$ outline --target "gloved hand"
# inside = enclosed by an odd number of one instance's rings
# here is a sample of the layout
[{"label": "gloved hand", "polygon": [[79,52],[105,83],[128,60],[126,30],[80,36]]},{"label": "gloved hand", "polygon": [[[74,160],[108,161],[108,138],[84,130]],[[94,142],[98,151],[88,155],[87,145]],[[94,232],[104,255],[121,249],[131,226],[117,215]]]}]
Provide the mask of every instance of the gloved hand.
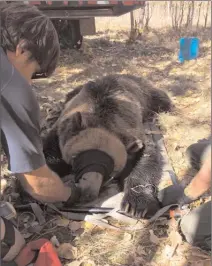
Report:
[{"label": "gloved hand", "polygon": [[67,206],[71,206],[78,201],[79,201],[81,195],[81,191],[79,187],[76,186],[75,182],[71,181],[67,182],[66,181],[65,185],[69,186],[71,190],[71,194],[67,201],[62,203],[65,205],[63,206],[69,207]]},{"label": "gloved hand", "polygon": [[179,184],[180,185],[172,185],[158,192],[158,198],[161,203],[163,207],[169,205],[174,204],[178,204],[181,206],[188,204],[189,204],[195,200],[187,196],[184,191],[184,187],[183,186]]}]

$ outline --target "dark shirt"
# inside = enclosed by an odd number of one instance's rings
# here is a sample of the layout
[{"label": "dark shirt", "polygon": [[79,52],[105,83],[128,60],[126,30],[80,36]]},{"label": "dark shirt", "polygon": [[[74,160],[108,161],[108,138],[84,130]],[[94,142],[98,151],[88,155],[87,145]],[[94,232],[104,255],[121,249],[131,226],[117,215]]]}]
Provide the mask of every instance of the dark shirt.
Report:
[{"label": "dark shirt", "polygon": [[1,88],[1,105],[0,109],[1,119],[1,141],[3,149],[4,150],[9,161],[9,170],[14,173],[25,173],[39,168],[45,164],[45,159],[43,153],[42,142],[40,136],[40,127],[39,123],[40,119],[40,109],[34,93],[31,87],[25,79],[9,61],[3,49],[0,46],[0,66],[1,72],[0,76]]}]

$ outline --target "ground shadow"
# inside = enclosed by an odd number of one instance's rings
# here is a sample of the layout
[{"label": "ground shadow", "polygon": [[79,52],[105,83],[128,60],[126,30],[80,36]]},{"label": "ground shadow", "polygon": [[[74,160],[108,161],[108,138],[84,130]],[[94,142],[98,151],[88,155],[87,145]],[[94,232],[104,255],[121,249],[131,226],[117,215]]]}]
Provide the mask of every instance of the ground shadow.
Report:
[{"label": "ground shadow", "polygon": [[172,83],[165,88],[166,89],[171,92],[173,96],[180,96],[184,95],[189,91],[195,92],[198,90],[196,82],[194,77],[189,75],[176,75],[178,76],[173,76],[169,77],[169,81]]}]

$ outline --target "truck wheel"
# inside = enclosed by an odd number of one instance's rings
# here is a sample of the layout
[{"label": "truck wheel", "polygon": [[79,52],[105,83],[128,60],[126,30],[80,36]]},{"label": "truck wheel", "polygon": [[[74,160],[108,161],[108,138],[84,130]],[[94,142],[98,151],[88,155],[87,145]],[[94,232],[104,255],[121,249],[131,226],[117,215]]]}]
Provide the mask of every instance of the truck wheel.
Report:
[{"label": "truck wheel", "polygon": [[79,50],[81,48],[83,40],[83,36],[81,34],[79,40],[75,43],[73,48]]},{"label": "truck wheel", "polygon": [[83,38],[82,34],[81,36],[80,27],[80,21],[78,20],[71,20],[73,21],[69,21],[71,22],[72,34],[72,38],[73,48],[78,49],[80,49],[82,44]]},{"label": "truck wheel", "polygon": [[82,45],[83,37],[81,34],[80,29],[80,21],[78,20],[63,20],[55,19],[53,20],[52,20],[54,25],[56,29],[58,34],[61,47],[62,48],[67,48],[80,49],[81,45]]}]

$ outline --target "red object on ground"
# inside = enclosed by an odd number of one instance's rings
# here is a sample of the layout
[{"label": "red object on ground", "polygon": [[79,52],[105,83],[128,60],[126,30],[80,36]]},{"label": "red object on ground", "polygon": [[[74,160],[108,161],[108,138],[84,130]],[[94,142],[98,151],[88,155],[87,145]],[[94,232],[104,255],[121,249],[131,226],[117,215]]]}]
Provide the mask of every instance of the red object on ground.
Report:
[{"label": "red object on ground", "polygon": [[[15,261],[16,262],[18,266],[25,266],[32,262],[34,258],[35,260],[33,266],[42,266],[46,265],[51,266],[62,266],[55,249],[49,240],[45,239],[40,239],[38,240],[32,241],[30,242],[24,247],[16,258]],[[36,255],[36,260],[35,258]]]}]

